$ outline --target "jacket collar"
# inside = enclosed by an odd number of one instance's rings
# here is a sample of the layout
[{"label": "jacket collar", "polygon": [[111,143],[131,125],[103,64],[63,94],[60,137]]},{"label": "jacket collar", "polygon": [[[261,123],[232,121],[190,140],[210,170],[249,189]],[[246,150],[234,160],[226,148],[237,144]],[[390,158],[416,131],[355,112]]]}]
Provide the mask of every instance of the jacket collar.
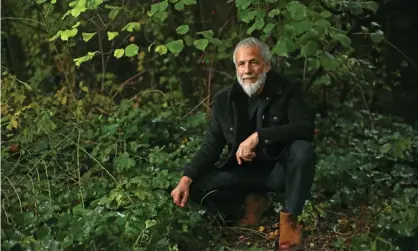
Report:
[{"label": "jacket collar", "polygon": [[[267,74],[266,79],[263,90],[259,95],[261,97],[270,97],[272,98],[276,96],[281,95],[282,91],[282,83],[280,74],[274,71],[270,70]],[[235,80],[234,84],[233,84],[230,92],[230,96],[233,102],[234,101],[238,99],[242,99],[248,97],[237,80]]]}]

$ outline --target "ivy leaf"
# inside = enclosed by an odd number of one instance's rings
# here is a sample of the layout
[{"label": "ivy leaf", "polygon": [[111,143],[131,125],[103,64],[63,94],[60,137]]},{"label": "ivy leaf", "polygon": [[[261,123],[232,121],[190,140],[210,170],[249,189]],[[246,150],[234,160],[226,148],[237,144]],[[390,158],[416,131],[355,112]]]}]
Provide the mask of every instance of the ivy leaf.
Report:
[{"label": "ivy leaf", "polygon": [[320,16],[324,18],[328,18],[332,16],[332,13],[330,11],[326,10],[325,10],[321,12],[320,15]]},{"label": "ivy leaf", "polygon": [[291,24],[293,28],[293,36],[297,36],[311,30],[313,26],[314,25],[312,21],[308,20],[304,20],[300,22],[296,22],[292,23]]},{"label": "ivy leaf", "polygon": [[203,35],[203,37],[209,40],[210,39],[213,37],[214,33],[212,30],[209,30],[205,31],[197,32],[197,34],[202,35]]},{"label": "ivy leaf", "polygon": [[275,25],[276,24],[270,23],[269,23],[264,27],[263,32],[267,34],[268,33],[269,33],[274,29]]},{"label": "ivy leaf", "polygon": [[249,23],[254,19],[257,13],[257,11],[245,9],[239,12],[240,20],[248,24]]},{"label": "ivy leaf", "polygon": [[78,22],[72,26],[72,28],[76,28],[82,23]]},{"label": "ivy leaf", "polygon": [[139,48],[136,44],[132,44],[128,45],[125,49],[125,56],[130,57],[132,57],[138,54]]},{"label": "ivy leaf", "polygon": [[83,63],[89,61],[94,57],[97,52],[88,52],[85,56],[77,58],[74,59],[74,61],[77,67],[78,67]]},{"label": "ivy leaf", "polygon": [[360,3],[362,4],[363,8],[370,10],[374,13],[376,13],[379,7],[379,4],[377,2],[373,1],[368,1]]},{"label": "ivy leaf", "polygon": [[300,21],[306,19],[307,15],[307,10],[306,6],[297,1],[292,1],[288,3],[286,7],[289,12],[292,19],[295,20]]},{"label": "ivy leaf", "polygon": [[212,38],[211,40],[210,38],[210,43],[220,46],[218,45],[222,45],[222,41],[220,39],[216,38]]},{"label": "ivy leaf", "polygon": [[318,50],[318,46],[317,42],[313,41],[309,41],[308,43],[302,46],[301,51],[301,55],[303,55],[305,57],[316,54]]},{"label": "ivy leaf", "polygon": [[47,41],[51,41],[50,42],[55,40],[59,37],[60,37],[62,32],[64,31],[61,30],[59,31],[52,37]]},{"label": "ivy leaf", "polygon": [[164,20],[168,17],[168,12],[166,11],[162,11],[164,12],[160,12],[155,15],[155,16],[161,23],[165,21]]},{"label": "ivy leaf", "polygon": [[115,164],[118,169],[122,171],[122,170],[129,169],[135,166],[135,160],[131,158],[130,159],[129,153],[125,152],[119,157],[120,158],[115,159]]},{"label": "ivy leaf", "polygon": [[183,2],[179,2],[177,3],[176,3],[174,7],[175,7],[176,10],[180,11],[184,10],[184,6]]},{"label": "ivy leaf", "polygon": [[322,19],[315,22],[316,31],[317,30],[321,33],[325,34],[329,32],[329,31],[332,26],[330,22],[324,19]]},{"label": "ivy leaf", "polygon": [[106,4],[105,7],[106,9],[110,9],[110,11],[108,15],[110,19],[114,20],[119,13],[121,9],[122,8],[118,6],[114,6]]},{"label": "ivy leaf", "polygon": [[328,86],[331,84],[331,80],[329,75],[328,74],[324,74],[326,75],[323,75],[315,80],[313,84],[317,86],[323,86],[321,85]]},{"label": "ivy leaf", "polygon": [[262,28],[263,28],[264,24],[264,19],[257,19],[256,23],[255,21],[254,23],[251,27],[247,29],[247,34],[251,34],[254,30],[258,30]]},{"label": "ivy leaf", "polygon": [[150,18],[151,17],[156,14],[156,13],[161,12],[166,10],[168,6],[168,2],[169,1],[165,0],[158,3],[152,4],[151,6],[151,10],[147,12],[147,14]]},{"label": "ivy leaf", "polygon": [[97,32],[89,33],[83,33],[85,32],[82,33],[83,41],[88,42],[96,33]]},{"label": "ivy leaf", "polygon": [[287,53],[294,51],[295,48],[294,43],[293,41],[286,37],[281,37],[274,48],[273,48],[272,52],[275,53],[280,56],[287,56]]},{"label": "ivy leaf", "polygon": [[176,40],[168,43],[165,45],[169,51],[175,54],[179,54],[182,50],[184,46],[183,40],[179,39],[181,40]]},{"label": "ivy leaf", "polygon": [[268,17],[273,18],[278,15],[280,14],[280,10],[278,9],[274,9],[270,11],[268,15]]},{"label": "ivy leaf", "polygon": [[379,30],[378,30],[375,32],[370,34],[371,40],[375,43],[379,43],[384,39],[384,35],[383,31]]},{"label": "ivy leaf", "polygon": [[176,29],[176,31],[177,33],[182,35],[186,34],[189,30],[189,26],[187,25],[182,25],[180,26]]},{"label": "ivy leaf", "polygon": [[319,57],[320,62],[322,66],[323,66],[325,70],[335,70],[338,66],[338,62],[335,58],[334,56],[329,53],[323,50]]},{"label": "ivy leaf", "polygon": [[73,37],[78,34],[78,30],[77,28],[73,28],[73,29],[63,31],[61,34],[61,39],[64,41],[69,41],[67,40],[71,37]]},{"label": "ivy leaf", "polygon": [[120,58],[124,55],[125,51],[123,48],[119,48],[121,49],[117,49],[115,50],[113,55],[117,58],[119,59]]},{"label": "ivy leaf", "polygon": [[109,41],[113,40],[115,37],[119,35],[119,32],[107,32],[108,38]]},{"label": "ivy leaf", "polygon": [[320,67],[320,63],[319,59],[315,58],[308,58],[308,71],[310,71],[318,69]]},{"label": "ivy leaf", "polygon": [[198,39],[194,41],[194,44],[196,48],[202,51],[204,51],[207,46],[209,42],[207,39]]},{"label": "ivy leaf", "polygon": [[338,41],[344,46],[349,47],[351,44],[351,39],[347,36],[343,34],[339,34],[341,33],[332,35],[332,37]]},{"label": "ivy leaf", "polygon": [[160,53],[158,54],[163,55],[167,53],[167,49],[165,45],[160,45],[155,48],[155,52]]},{"label": "ivy leaf", "polygon": [[139,31],[141,26],[140,23],[136,22],[131,22],[129,23],[122,28],[122,32],[123,31],[127,30],[128,32]]},{"label": "ivy leaf", "polygon": [[186,5],[192,5],[197,3],[197,1],[195,0],[182,0],[181,2]]},{"label": "ivy leaf", "polygon": [[236,7],[239,9],[244,9],[248,8],[251,5],[252,1],[253,0],[236,0],[235,3]]}]

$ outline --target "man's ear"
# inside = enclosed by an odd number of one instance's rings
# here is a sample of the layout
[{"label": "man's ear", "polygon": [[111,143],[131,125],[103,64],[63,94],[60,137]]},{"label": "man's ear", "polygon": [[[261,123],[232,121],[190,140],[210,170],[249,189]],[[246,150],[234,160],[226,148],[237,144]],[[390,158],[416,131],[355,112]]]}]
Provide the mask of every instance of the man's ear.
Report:
[{"label": "man's ear", "polygon": [[271,63],[266,63],[265,72],[269,72],[271,68]]}]

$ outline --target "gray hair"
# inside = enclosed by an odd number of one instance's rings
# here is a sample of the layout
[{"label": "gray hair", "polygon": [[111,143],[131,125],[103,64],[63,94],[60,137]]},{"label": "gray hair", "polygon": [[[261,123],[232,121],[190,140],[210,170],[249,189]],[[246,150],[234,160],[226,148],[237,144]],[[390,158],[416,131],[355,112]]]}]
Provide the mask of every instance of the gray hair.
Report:
[{"label": "gray hair", "polygon": [[233,61],[236,66],[236,59],[235,55],[237,50],[242,47],[250,47],[254,46],[258,47],[261,51],[262,56],[264,61],[270,64],[271,64],[271,61],[272,57],[271,52],[268,46],[264,43],[258,39],[253,37],[249,37],[242,40],[237,44],[234,50],[233,57]]}]

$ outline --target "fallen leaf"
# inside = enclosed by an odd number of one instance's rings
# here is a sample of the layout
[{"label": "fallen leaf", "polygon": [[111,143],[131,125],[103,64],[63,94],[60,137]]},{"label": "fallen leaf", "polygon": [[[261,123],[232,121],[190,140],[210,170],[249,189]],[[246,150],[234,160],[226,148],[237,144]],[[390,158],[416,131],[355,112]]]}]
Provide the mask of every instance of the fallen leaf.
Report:
[{"label": "fallen leaf", "polygon": [[265,228],[264,226],[260,226],[259,229],[260,232],[262,232],[266,229]]}]

